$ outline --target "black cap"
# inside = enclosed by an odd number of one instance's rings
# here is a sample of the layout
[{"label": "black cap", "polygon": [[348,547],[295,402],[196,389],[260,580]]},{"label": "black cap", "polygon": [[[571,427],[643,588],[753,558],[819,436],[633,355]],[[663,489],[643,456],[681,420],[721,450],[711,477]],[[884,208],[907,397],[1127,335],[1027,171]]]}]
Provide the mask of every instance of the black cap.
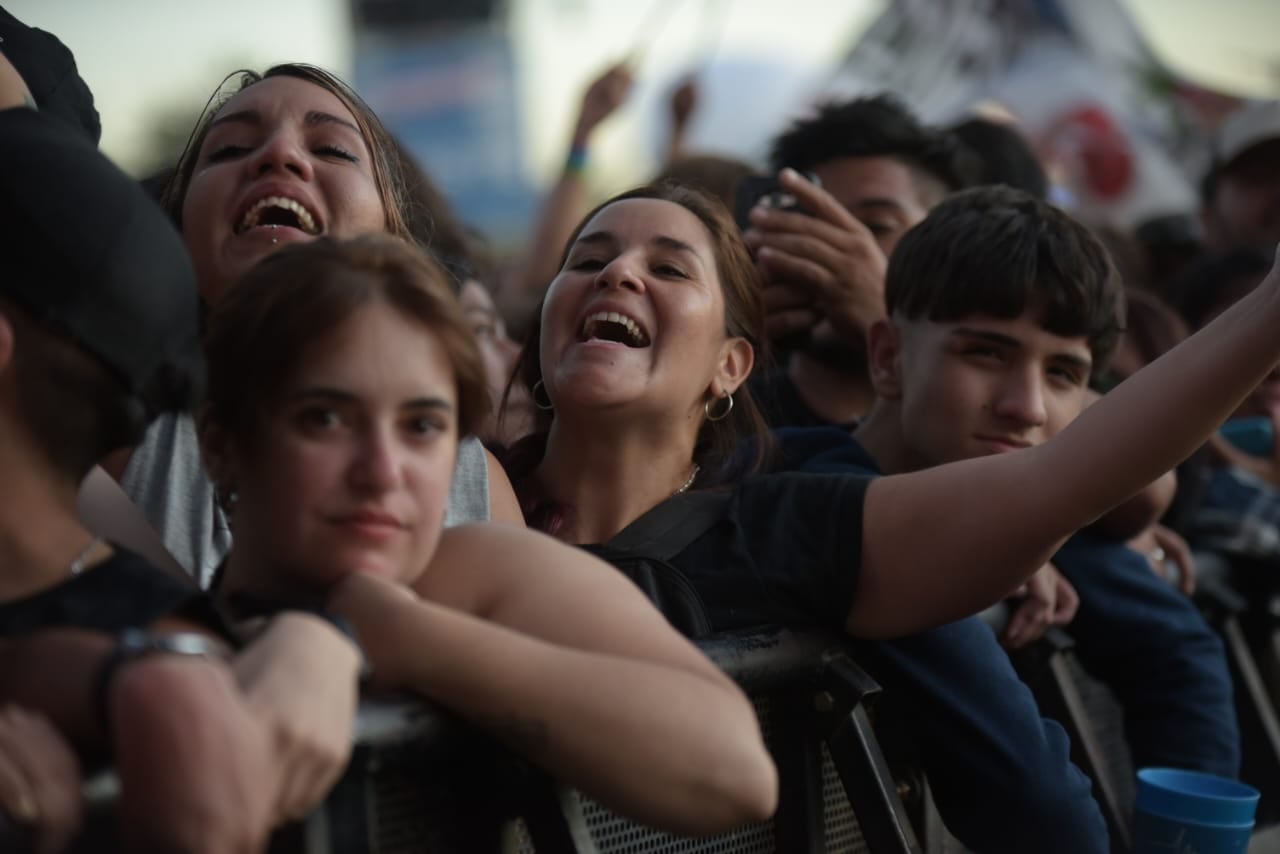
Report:
[{"label": "black cap", "polygon": [[198,298],[194,273],[181,238],[159,208],[136,183],[107,160],[84,136],[40,112],[20,107],[0,113],[0,295],[27,310],[37,322],[73,340],[115,373],[148,415],[190,407],[199,393],[202,376]]},{"label": "black cap", "polygon": [[52,114],[86,134],[96,146],[100,138],[101,126],[91,90],[79,75],[73,54],[62,42],[50,33],[27,26],[0,6],[0,50],[22,77],[41,111]]}]

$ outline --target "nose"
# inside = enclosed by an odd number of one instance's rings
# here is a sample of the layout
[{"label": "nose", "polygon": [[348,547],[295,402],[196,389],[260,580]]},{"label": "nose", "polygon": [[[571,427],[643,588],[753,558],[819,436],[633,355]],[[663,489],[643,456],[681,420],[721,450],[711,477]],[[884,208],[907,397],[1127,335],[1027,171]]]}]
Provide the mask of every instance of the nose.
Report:
[{"label": "nose", "polygon": [[626,289],[638,292],[643,292],[644,286],[639,266],[640,260],[630,253],[624,252],[614,257],[597,275],[596,283],[598,287],[603,288],[613,287]]},{"label": "nose", "polygon": [[371,428],[359,438],[348,472],[348,479],[352,487],[360,493],[368,495],[379,495],[389,491],[399,483],[401,468],[397,443],[389,431]]},{"label": "nose", "polygon": [[1001,383],[994,409],[997,416],[1010,422],[1022,430],[1043,426],[1047,420],[1047,413],[1043,380],[1038,370],[1029,365],[1026,369],[1010,371]]},{"label": "nose", "polygon": [[312,176],[312,166],[302,142],[286,131],[281,129],[271,135],[262,143],[249,162],[249,167],[256,178],[273,172],[291,174],[308,181]]}]

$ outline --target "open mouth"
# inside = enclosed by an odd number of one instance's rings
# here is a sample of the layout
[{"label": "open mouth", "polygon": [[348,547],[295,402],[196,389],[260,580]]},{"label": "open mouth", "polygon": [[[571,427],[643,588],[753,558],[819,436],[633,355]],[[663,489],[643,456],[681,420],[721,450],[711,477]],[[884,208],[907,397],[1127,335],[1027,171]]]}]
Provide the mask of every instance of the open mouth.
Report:
[{"label": "open mouth", "polygon": [[269,196],[259,200],[247,210],[236,227],[236,233],[240,234],[254,227],[287,227],[296,229],[310,235],[317,235],[319,231],[315,216],[303,205],[296,200],[281,196]]},{"label": "open mouth", "polygon": [[648,346],[650,342],[648,335],[638,322],[631,318],[616,312],[602,311],[587,316],[583,323],[580,334],[580,341],[598,340],[619,343],[629,347],[640,348]]}]

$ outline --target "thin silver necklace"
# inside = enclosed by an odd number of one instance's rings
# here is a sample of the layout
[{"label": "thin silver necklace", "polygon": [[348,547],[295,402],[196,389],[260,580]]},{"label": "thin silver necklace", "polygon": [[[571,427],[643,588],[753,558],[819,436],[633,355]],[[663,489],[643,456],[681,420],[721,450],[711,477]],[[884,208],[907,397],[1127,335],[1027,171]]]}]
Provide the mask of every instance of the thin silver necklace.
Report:
[{"label": "thin silver necklace", "polygon": [[76,557],[71,563],[69,567],[69,575],[75,576],[81,573],[84,568],[84,563],[95,549],[100,545],[101,541],[100,537],[94,537],[90,542]]},{"label": "thin silver necklace", "polygon": [[678,495],[687,491],[692,485],[700,471],[700,466],[695,462],[687,480],[677,489],[672,494],[672,496]]}]

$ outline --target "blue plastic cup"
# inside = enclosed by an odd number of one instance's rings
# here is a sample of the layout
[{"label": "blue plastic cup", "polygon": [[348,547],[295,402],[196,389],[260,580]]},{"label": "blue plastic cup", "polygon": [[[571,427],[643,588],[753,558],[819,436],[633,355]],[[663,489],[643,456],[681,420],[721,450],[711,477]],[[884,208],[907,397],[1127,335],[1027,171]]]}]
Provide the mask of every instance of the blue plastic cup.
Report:
[{"label": "blue plastic cup", "polygon": [[1134,854],[1245,854],[1252,832],[1259,792],[1252,787],[1237,781],[1204,773],[1164,768],[1147,768],[1139,771],[1134,820]]}]

